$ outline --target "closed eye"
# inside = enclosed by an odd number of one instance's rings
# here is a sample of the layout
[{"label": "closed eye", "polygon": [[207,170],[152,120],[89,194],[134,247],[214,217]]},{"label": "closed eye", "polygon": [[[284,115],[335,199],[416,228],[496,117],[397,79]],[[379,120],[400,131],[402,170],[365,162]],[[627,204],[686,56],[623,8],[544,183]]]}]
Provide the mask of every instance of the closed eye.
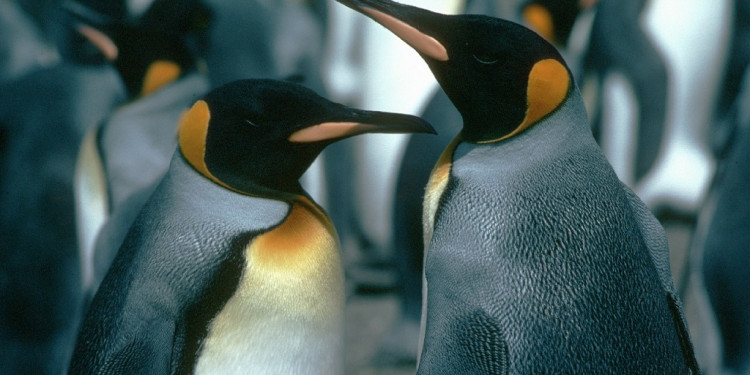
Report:
[{"label": "closed eye", "polygon": [[499,60],[486,55],[480,55],[472,54],[473,58],[480,63],[488,65],[494,64],[498,62]]},{"label": "closed eye", "polygon": [[255,123],[248,119],[246,119],[245,122],[250,125],[254,127],[259,127],[259,125],[255,124]]}]

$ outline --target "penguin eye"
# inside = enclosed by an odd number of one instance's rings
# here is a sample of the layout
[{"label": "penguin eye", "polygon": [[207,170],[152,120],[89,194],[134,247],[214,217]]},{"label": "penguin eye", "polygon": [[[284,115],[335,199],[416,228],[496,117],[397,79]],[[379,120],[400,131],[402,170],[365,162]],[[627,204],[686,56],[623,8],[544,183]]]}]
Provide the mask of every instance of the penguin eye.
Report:
[{"label": "penguin eye", "polygon": [[489,65],[497,63],[499,60],[488,55],[478,54],[472,54],[472,57],[477,61],[482,64]]}]

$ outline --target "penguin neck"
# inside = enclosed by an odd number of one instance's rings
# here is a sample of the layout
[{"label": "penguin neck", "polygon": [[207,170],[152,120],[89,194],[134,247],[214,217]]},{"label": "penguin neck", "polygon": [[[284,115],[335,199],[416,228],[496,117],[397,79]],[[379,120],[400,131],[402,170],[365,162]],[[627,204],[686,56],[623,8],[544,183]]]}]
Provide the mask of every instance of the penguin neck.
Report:
[{"label": "penguin neck", "polygon": [[490,140],[501,139],[506,136],[513,133],[521,124],[524,118],[523,112],[517,109],[522,108],[517,105],[509,105],[508,104],[491,107],[484,107],[482,111],[472,111],[469,113],[462,113],[463,125],[461,132],[462,139],[467,142],[480,143]]},{"label": "penguin neck", "polygon": [[[264,163],[257,161],[253,164],[253,160],[246,160],[242,164],[248,166],[244,170],[238,167],[222,170],[217,169],[214,174],[224,185],[237,192],[249,195],[272,196],[276,196],[286,198],[292,196],[308,196],[299,181],[306,167],[300,171],[293,170],[292,166],[282,166]],[[259,167],[263,165],[273,165],[273,167]],[[241,171],[241,173],[229,173],[235,171]]]},{"label": "penguin neck", "polygon": [[297,200],[301,197],[309,199],[309,196],[300,184],[298,180],[290,180],[282,183],[278,183],[271,187],[259,182],[248,179],[244,179],[240,182],[235,182],[231,184],[222,183],[223,186],[237,193],[250,196],[272,198],[287,201]]},{"label": "penguin neck", "polygon": [[[444,91],[461,115],[463,121],[462,138],[469,142],[479,142],[490,139],[497,139],[511,133],[523,122],[525,117],[526,97],[520,94],[511,95],[511,93],[525,92],[525,88],[521,86],[507,88],[507,92],[502,93],[479,88],[460,87],[456,89],[455,84],[445,84],[441,83]],[[461,79],[455,77],[451,79]]]},{"label": "penguin neck", "polygon": [[264,184],[246,176],[234,178],[229,178],[221,175],[217,176],[210,172],[194,165],[189,161],[181,151],[178,151],[181,162],[189,166],[202,177],[207,179],[227,190],[231,191],[238,194],[255,197],[268,198],[285,201],[291,201],[296,200],[302,197],[312,200],[302,187],[298,180],[288,180],[281,185],[277,185],[270,187]]},{"label": "penguin neck", "polygon": [[[512,171],[521,171],[525,165],[534,165],[542,159],[553,157],[578,147],[591,147],[598,148],[594,140],[588,123],[586,111],[581,96],[575,89],[564,102],[550,115],[537,122],[523,131],[500,142],[482,143],[467,141],[463,136],[463,132],[458,136],[462,138],[453,155],[454,166],[464,165],[472,165],[475,159],[482,160],[482,169]],[[490,159],[496,161],[492,163],[485,163]]]}]

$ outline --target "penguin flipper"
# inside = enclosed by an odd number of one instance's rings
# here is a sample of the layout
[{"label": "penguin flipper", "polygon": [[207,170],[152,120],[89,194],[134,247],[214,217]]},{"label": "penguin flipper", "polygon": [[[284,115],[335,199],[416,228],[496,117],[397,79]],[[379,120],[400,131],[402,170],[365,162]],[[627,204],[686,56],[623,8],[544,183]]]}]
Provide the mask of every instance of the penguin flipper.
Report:
[{"label": "penguin flipper", "polygon": [[148,375],[167,374],[171,372],[171,359],[173,350],[169,350],[173,345],[175,330],[175,321],[159,320],[144,325],[142,334],[137,335],[138,339],[126,344],[111,357],[102,367],[100,374],[129,374]]},{"label": "penguin flipper", "polygon": [[630,188],[623,184],[622,185],[638,223],[639,228],[650,254],[666,295],[667,303],[673,318],[687,366],[693,374],[699,374],[699,369],[690,338],[681,303],[675,289],[671,275],[668,245],[664,229],[648,208]]},{"label": "penguin flipper", "polygon": [[633,213],[637,221],[638,227],[658,273],[659,278],[665,291],[669,294],[674,295],[675,291],[674,285],[671,274],[668,243],[664,229],[649,209],[637,195],[627,186],[621,183],[621,185],[626,195]]},{"label": "penguin flipper", "polygon": [[135,192],[125,199],[118,209],[111,213],[107,220],[101,227],[98,232],[94,245],[92,257],[93,275],[93,283],[91,287],[92,296],[104,278],[107,272],[124,241],[126,236],[141,210],[150,196],[155,190],[157,183],[147,187]]},{"label": "penguin flipper", "polygon": [[97,234],[107,219],[109,212],[109,195],[102,158],[97,143],[98,133],[98,125],[88,131],[83,139],[76,163],[73,184],[77,233],[79,244],[79,253],[83,276],[83,289],[90,290],[94,288],[94,275],[93,262],[94,244]]},{"label": "penguin flipper", "polygon": [[476,310],[464,312],[459,318],[444,320],[434,328],[437,332],[432,332],[438,339],[428,343],[420,361],[417,375],[430,374],[460,375],[481,374],[506,375],[509,371],[509,351],[507,342],[499,321],[480,308]]}]

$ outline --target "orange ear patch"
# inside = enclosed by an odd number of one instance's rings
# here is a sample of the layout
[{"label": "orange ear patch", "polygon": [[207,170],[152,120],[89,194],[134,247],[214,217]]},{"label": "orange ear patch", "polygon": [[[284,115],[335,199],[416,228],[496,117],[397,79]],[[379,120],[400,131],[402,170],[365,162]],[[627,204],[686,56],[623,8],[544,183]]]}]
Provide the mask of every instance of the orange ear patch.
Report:
[{"label": "orange ear patch", "polygon": [[418,30],[412,26],[392,16],[374,9],[362,6],[361,11],[388,29],[416,50],[423,54],[439,61],[448,61],[449,57],[446,48],[438,41],[434,38]]},{"label": "orange ear patch", "polygon": [[529,75],[529,79],[527,91],[527,108],[525,117],[521,124],[512,132],[502,137],[492,140],[477,142],[480,143],[491,143],[510,138],[525,130],[554,111],[567,97],[570,86],[570,77],[568,71],[559,61],[552,59],[546,59],[536,63],[533,67]]},{"label": "orange ear patch", "polygon": [[159,60],[150,65],[144,77],[143,84],[141,92],[141,96],[145,96],[178,79],[181,73],[180,67],[175,62]]},{"label": "orange ear patch", "polygon": [[198,100],[182,117],[178,128],[179,138],[179,147],[183,155],[190,164],[203,175],[217,183],[223,186],[228,187],[209,172],[205,161],[206,141],[210,118],[210,111],[207,103],[202,100]]},{"label": "orange ear patch", "polygon": [[527,24],[540,35],[547,40],[551,42],[555,42],[554,29],[554,23],[551,15],[545,7],[537,4],[530,4],[524,8],[522,16]]}]

